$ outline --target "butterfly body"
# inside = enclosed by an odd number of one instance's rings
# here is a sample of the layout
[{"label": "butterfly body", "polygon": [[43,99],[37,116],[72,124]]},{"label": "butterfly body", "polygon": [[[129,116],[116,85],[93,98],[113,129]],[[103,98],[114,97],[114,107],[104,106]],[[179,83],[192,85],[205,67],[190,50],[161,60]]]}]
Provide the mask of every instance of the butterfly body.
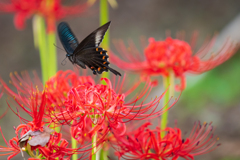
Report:
[{"label": "butterfly body", "polygon": [[103,39],[104,35],[108,28],[110,24],[110,22],[107,23],[94,31],[83,40],[79,43],[76,37],[71,30],[67,23],[63,22],[61,22],[58,26],[58,34],[61,42],[64,48],[67,53],[66,55],[73,64],[76,64],[86,70],[86,66],[92,70],[94,75],[95,74],[100,74],[104,71],[108,72],[108,70],[109,70],[116,75],[120,75],[121,77],[121,74],[115,70],[109,67],[110,62],[109,64],[108,58],[107,51],[100,47],[99,46],[101,42]]}]

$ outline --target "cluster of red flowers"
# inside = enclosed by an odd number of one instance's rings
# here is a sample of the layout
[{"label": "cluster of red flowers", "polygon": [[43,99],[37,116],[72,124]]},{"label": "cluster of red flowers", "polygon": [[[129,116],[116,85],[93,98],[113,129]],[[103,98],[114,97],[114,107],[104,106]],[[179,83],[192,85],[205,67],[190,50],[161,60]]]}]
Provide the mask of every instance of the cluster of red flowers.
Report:
[{"label": "cluster of red flowers", "polygon": [[[215,149],[221,144],[215,145],[218,139],[217,137],[213,136],[212,131],[213,133],[213,128],[210,123],[209,125],[206,123],[201,126],[200,122],[196,123],[192,131],[189,136],[185,139],[182,138],[181,130],[178,128],[173,128],[167,127],[166,129],[162,130],[159,128],[152,130],[147,127],[152,124],[148,122],[139,127],[138,129],[131,132],[128,132],[121,136],[114,134],[114,137],[116,137],[117,141],[113,141],[112,144],[116,151],[115,153],[119,158],[122,157],[126,159],[139,159],[143,160],[148,159],[156,159],[154,160],[162,159],[164,160],[170,158],[173,160],[177,160],[180,157],[187,159],[194,159],[194,156],[206,153]],[[162,132],[168,133],[163,137],[160,136]]]},{"label": "cluster of red flowers", "polygon": [[15,14],[14,22],[17,29],[22,29],[24,28],[26,19],[30,18],[33,14],[38,14],[42,16],[46,19],[48,30],[50,32],[55,30],[55,21],[56,21],[65,17],[78,14],[78,15],[86,10],[89,6],[89,5],[86,1],[81,3],[77,2],[73,4],[71,5],[73,6],[63,6],[61,0],[50,0],[52,1],[46,0],[9,0],[9,2],[3,1],[3,3],[2,0],[0,2],[0,11],[5,12],[11,13]]},{"label": "cluster of red flowers", "polygon": [[[9,159],[16,155],[22,150],[27,150],[29,155],[36,158],[42,158],[33,154],[34,150],[38,149],[42,156],[49,159],[53,159],[59,157],[70,157],[75,153],[85,153],[91,151],[87,147],[91,146],[91,140],[97,134],[97,147],[109,140],[109,135],[113,134],[121,136],[126,133],[126,123],[130,121],[151,118],[161,115],[165,110],[161,109],[157,109],[159,103],[164,94],[145,104],[143,102],[151,91],[152,83],[146,83],[139,95],[128,102],[125,102],[125,97],[135,90],[139,88],[140,82],[132,86],[124,93],[117,93],[117,91],[121,91],[124,85],[124,79],[122,83],[119,81],[112,84],[109,79],[103,77],[102,81],[105,81],[106,85],[100,84],[95,84],[94,80],[88,76],[78,76],[74,71],[59,71],[56,75],[47,81],[44,91],[43,86],[35,74],[34,82],[32,82],[29,75],[24,71],[21,76],[16,73],[10,75],[11,79],[10,83],[16,87],[17,93],[11,90],[1,78],[0,81],[7,93],[14,98],[20,108],[32,117],[32,120],[30,121],[20,116],[19,112],[15,112],[8,102],[10,108],[25,124],[20,124],[16,129],[16,136],[8,142],[5,140],[7,147],[1,146],[1,152],[10,151],[6,155],[10,154]],[[63,127],[64,125],[70,127],[68,133],[79,143],[78,148],[73,149],[68,146],[68,136],[55,132],[56,127]],[[116,84],[116,87],[111,86]],[[18,136],[20,133],[20,139]]]}]

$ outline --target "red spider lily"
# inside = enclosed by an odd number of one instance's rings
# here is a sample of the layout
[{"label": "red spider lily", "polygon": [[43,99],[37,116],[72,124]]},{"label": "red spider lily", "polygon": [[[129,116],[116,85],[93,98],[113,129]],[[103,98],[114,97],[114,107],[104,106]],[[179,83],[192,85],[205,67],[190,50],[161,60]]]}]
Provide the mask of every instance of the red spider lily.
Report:
[{"label": "red spider lily", "polygon": [[3,88],[7,93],[8,94],[13,97],[17,99],[19,99],[20,94],[21,95],[25,97],[30,98],[31,94],[39,89],[41,91],[43,90],[43,86],[40,79],[39,78],[36,73],[37,72],[33,72],[34,76],[33,80],[31,79],[29,74],[27,72],[23,72],[22,71],[21,76],[16,72],[13,73],[15,74],[11,73],[10,74],[10,78],[9,83],[13,85],[17,90],[18,91],[17,93],[10,89],[8,85],[0,78],[0,83],[2,84]]},{"label": "red spider lily", "polygon": [[[26,113],[27,113],[34,119],[31,121],[29,121],[19,115],[19,113],[16,113],[22,121],[26,122],[28,124],[21,124],[17,127],[15,131],[16,135],[20,134],[20,138],[15,138],[11,140],[11,147],[0,147],[3,149],[0,149],[1,152],[14,151],[6,154],[0,154],[1,155],[10,155],[9,158],[10,160],[14,156],[20,152],[20,148],[24,151],[26,150],[29,155],[34,158],[39,158],[31,151],[38,149],[43,156],[48,159],[55,159],[58,157],[62,158],[65,157],[70,157],[82,148],[75,149],[67,148],[68,144],[67,140],[60,138],[62,137],[60,133],[54,133],[54,136],[49,135],[55,130],[53,130],[43,125],[47,123],[43,121],[49,119],[44,112],[45,112],[45,107],[47,107],[46,102],[46,96],[44,92],[41,98],[38,98],[38,91],[31,96],[29,100],[28,107],[26,108],[22,105],[15,99],[16,101]],[[16,144],[12,144],[12,141],[16,142]],[[6,146],[8,144],[5,139]],[[30,108],[30,110],[27,109]]]},{"label": "red spider lily", "polygon": [[[91,150],[86,148],[91,148],[91,140],[97,133],[97,143],[93,145],[101,146],[106,139],[105,137],[111,132],[118,132],[119,135],[124,135],[126,128],[125,123],[132,120],[138,120],[152,118],[160,115],[165,111],[162,109],[157,109],[159,102],[164,94],[145,104],[137,104],[142,98],[144,102],[149,94],[152,87],[150,82],[146,83],[142,90],[139,94],[137,98],[134,98],[127,103],[125,101],[125,97],[138,88],[141,82],[135,83],[132,87],[127,87],[128,91],[123,94],[118,94],[123,88],[124,81],[113,82],[113,85],[117,84],[117,86],[113,88],[111,81],[105,78],[103,79],[107,85],[99,84],[96,85],[90,77],[79,76],[75,73],[71,71],[60,71],[47,82],[44,92],[38,89],[31,81],[31,80],[26,72],[22,77],[17,74],[14,77],[11,73],[11,82],[17,89],[19,93],[15,93],[8,87],[4,81],[0,79],[0,81],[7,92],[15,98],[15,100],[22,110],[29,114],[34,119],[30,122],[15,112],[15,114],[19,116],[21,120],[28,124],[20,128],[25,130],[21,132],[20,142],[22,147],[30,144],[30,150],[32,151],[37,148],[42,151],[45,157],[54,155],[63,156],[70,156],[75,153],[86,153]],[[78,145],[86,144],[73,150],[69,149],[65,146],[65,140],[62,141],[63,147],[52,144],[45,149],[40,142],[35,143],[35,140],[40,138],[44,143],[48,140],[51,132],[46,131],[43,125],[47,123],[51,123],[55,126],[67,124],[71,127],[71,137],[75,138],[79,142]],[[42,87],[41,83],[35,75],[35,81]],[[33,143],[28,139],[33,137],[34,145],[31,144]],[[54,150],[61,150],[55,154]],[[43,139],[42,138],[44,134],[48,134]],[[14,112],[11,106],[9,105],[10,109]]]},{"label": "red spider lily", "polygon": [[15,156],[19,153],[20,153],[20,147],[18,145],[18,139],[19,138],[15,137],[10,140],[9,139],[9,144],[3,135],[1,127],[0,126],[0,130],[4,141],[7,147],[1,146],[0,144],[0,152],[9,152],[7,153],[0,153],[0,156],[4,156],[9,155],[8,160],[9,160]]},{"label": "red spider lily", "polygon": [[[93,79],[89,76],[80,76],[76,73],[70,70],[66,70],[68,71],[58,71],[55,76],[49,79],[46,83],[45,93],[46,97],[47,97],[46,102],[49,107],[52,106],[54,111],[54,106],[58,105],[58,106],[63,104],[67,97],[67,93],[69,92],[72,87],[76,87],[81,84],[86,83],[90,83],[94,84],[95,83]],[[0,83],[1,83],[3,87],[2,87],[8,94],[16,99],[19,103],[23,103],[26,109],[26,107],[31,107],[27,104],[29,103],[29,99],[34,93],[38,93],[38,96],[39,100],[40,100],[43,89],[43,85],[41,81],[37,75],[35,71],[34,73],[33,71],[34,77],[31,79],[30,75],[26,72],[22,72],[20,77],[20,75],[16,72],[14,74],[10,72],[10,76],[11,80],[8,82],[11,84],[17,89],[17,93],[10,89],[8,85],[0,78]]]},{"label": "red spider lily", "polygon": [[[20,153],[20,146],[23,151],[27,150],[29,155],[33,158],[29,158],[31,159],[42,159],[44,156],[44,159],[53,160],[57,158],[63,159],[68,157],[69,158],[75,153],[76,153],[77,149],[74,149],[68,148],[68,144],[67,140],[63,139],[61,133],[58,133],[54,132],[53,135],[50,135],[46,137],[46,133],[42,132],[44,134],[40,135],[33,135],[29,137],[26,139],[25,143],[21,145],[22,141],[23,142],[21,137],[19,140],[18,136],[15,137],[7,142],[3,135],[2,135],[7,147],[1,146],[0,147],[0,152],[10,152],[8,153],[4,153],[0,154],[0,156],[2,156],[9,155],[8,160],[9,160],[15,156],[19,153]],[[23,136],[30,132],[31,131],[30,127],[28,125],[22,124],[17,127],[15,132],[17,136],[20,132],[20,136],[26,138]],[[32,151],[38,149],[40,154],[42,154],[41,158],[35,155]],[[35,139],[35,143],[34,141],[30,142],[34,139]],[[43,128],[48,128],[44,126]],[[0,131],[2,132],[1,129],[0,127]],[[34,145],[29,145],[29,144],[33,144]],[[46,140],[47,137],[47,142]]]},{"label": "red spider lily", "polygon": [[[195,156],[207,153],[213,151],[220,144],[215,145],[218,139],[217,137],[213,136],[213,128],[210,122],[209,126],[207,123],[200,125],[200,123],[196,123],[193,128],[189,136],[184,140],[182,137],[181,130],[178,128],[172,128],[168,127],[162,131],[158,128],[153,130],[146,128],[151,124],[148,122],[143,125],[137,130],[127,133],[123,136],[119,136],[118,134],[114,134],[116,139],[113,146],[116,150],[116,155],[123,158],[128,159],[154,159],[158,160],[159,159],[166,160],[170,158],[173,160],[177,160],[180,156],[181,157],[187,160],[191,159],[193,160]],[[163,138],[160,137],[161,132],[168,132]]]},{"label": "red spider lily", "polygon": [[[9,108],[17,115],[19,116],[19,118],[29,125],[31,126],[32,131],[39,130],[43,131],[42,130],[43,124],[44,126],[43,118],[47,118],[45,113],[46,101],[46,96],[44,92],[42,93],[44,94],[37,92],[32,92],[32,95],[28,98],[20,96],[19,95],[17,100],[15,97],[15,100],[19,106],[21,108],[34,119],[31,121],[29,121],[19,115],[19,113],[16,113],[8,103]],[[18,101],[20,100],[23,104],[22,104]],[[40,94],[40,98],[39,96]]]},{"label": "red spider lily", "polygon": [[[10,156],[9,155],[9,159],[10,159],[14,156],[19,153],[20,149],[21,147],[21,149],[25,148],[26,144],[30,142],[30,144],[34,147],[38,145],[43,145],[43,146],[49,141],[50,135],[49,133],[48,137],[46,134],[49,130],[44,125],[43,119],[45,106],[45,94],[42,95],[42,101],[40,105],[38,105],[38,95],[36,92],[36,97],[32,97],[31,96],[29,105],[31,110],[30,111],[24,108],[23,105],[19,104],[33,119],[32,121],[28,121],[22,117],[20,117],[19,113],[13,112],[16,114],[21,118],[19,119],[29,123],[27,125],[23,124],[19,125],[16,130],[16,135],[18,135],[20,130],[21,130],[20,134],[21,138],[17,138],[17,137],[10,140],[11,145],[14,149],[18,148],[18,150]],[[14,140],[18,144],[12,144]],[[28,153],[32,152],[30,150],[32,149],[28,149]],[[5,139],[6,146],[8,144]],[[15,101],[19,103],[17,100]],[[2,151],[5,152],[5,150]],[[9,107],[12,109],[10,106]]]},{"label": "red spider lily", "polygon": [[48,112],[52,114],[51,119],[54,123],[67,124],[71,126],[71,133],[74,138],[81,141],[86,139],[90,140],[96,132],[101,136],[101,140],[105,141],[103,137],[111,130],[118,132],[119,135],[124,134],[125,130],[126,130],[125,123],[133,120],[137,120],[146,119],[150,117],[152,118],[160,115],[164,112],[162,109],[158,110],[157,109],[159,102],[164,94],[161,96],[156,98],[150,102],[145,104],[135,105],[146,93],[146,98],[151,90],[150,84],[147,85],[143,91],[139,94],[137,98],[127,103],[125,101],[125,96],[132,92],[139,84],[137,84],[131,88],[129,90],[126,94],[117,94],[113,88],[111,83],[109,79],[103,78],[107,85],[100,84],[96,85],[90,83],[86,83],[78,86],[71,89],[68,94],[68,98],[62,107],[56,110],[61,112]]},{"label": "red spider lily", "polygon": [[56,75],[49,79],[46,83],[46,89],[45,87],[48,103],[52,105],[54,105],[53,104],[61,106],[66,99],[67,98],[67,94],[70,90],[73,87],[77,87],[77,86],[82,84],[87,83],[95,84],[94,80],[89,76],[80,76],[76,73],[70,70],[66,70],[68,71],[58,71],[56,74]]},{"label": "red spider lily", "polygon": [[70,159],[70,157],[74,154],[76,149],[74,149],[68,148],[68,141],[62,138],[62,137],[61,133],[57,133],[55,132],[51,137],[48,144],[44,147],[39,147],[39,150],[45,158],[51,160],[55,160],[57,158],[62,159],[67,158],[65,159]]},{"label": "red spider lily", "polygon": [[46,20],[48,29],[50,32],[55,30],[55,22],[60,19],[65,18],[63,17],[74,15],[78,15],[85,11],[89,6],[87,2],[83,3],[79,3],[79,2],[76,3],[71,6],[64,6],[61,4],[61,0],[55,0],[51,1],[47,0],[10,0],[7,2],[1,2],[2,0],[0,2],[0,11],[10,13],[14,13],[15,15],[14,22],[17,29],[23,29],[25,25],[25,21],[29,18],[35,14],[38,14],[44,16]]},{"label": "red spider lily", "polygon": [[128,62],[126,62],[117,57],[113,53],[111,56],[111,61],[121,68],[125,70],[133,71],[141,73],[142,75],[153,76],[161,75],[165,76],[169,76],[172,71],[177,79],[178,77],[181,81],[180,85],[175,86],[177,90],[184,90],[186,85],[185,78],[185,72],[200,74],[207,71],[212,69],[221,64],[227,60],[235,53],[238,48],[234,45],[228,41],[224,44],[222,48],[213,55],[206,60],[207,55],[212,48],[216,38],[216,36],[212,38],[212,39],[209,43],[205,43],[193,56],[192,50],[194,49],[196,40],[196,36],[194,34],[192,40],[189,45],[187,42],[177,39],[173,39],[169,37],[164,41],[155,41],[154,38],[149,38],[149,45],[144,49],[145,59],[141,57],[141,55],[132,42],[129,43],[130,48],[125,47],[124,43],[121,41],[115,43],[118,50],[126,58]]}]

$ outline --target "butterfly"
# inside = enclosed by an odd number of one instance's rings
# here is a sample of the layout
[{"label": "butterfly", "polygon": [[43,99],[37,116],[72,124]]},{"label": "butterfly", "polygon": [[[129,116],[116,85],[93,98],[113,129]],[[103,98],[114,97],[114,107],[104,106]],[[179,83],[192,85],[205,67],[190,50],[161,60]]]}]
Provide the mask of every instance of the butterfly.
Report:
[{"label": "butterfly", "polygon": [[111,22],[110,20],[109,22],[100,27],[94,31],[79,43],[76,37],[71,30],[69,26],[66,22],[61,22],[58,26],[58,34],[61,42],[64,48],[67,53],[66,55],[73,64],[76,64],[86,70],[86,66],[92,70],[94,75],[98,74],[102,74],[103,71],[109,72],[107,71],[109,70],[116,75],[122,76],[121,75],[118,71],[117,71],[111,68],[110,69],[109,63],[110,64],[108,60],[109,56],[107,55],[107,51],[100,47],[99,46],[103,39],[105,34],[108,29]]}]

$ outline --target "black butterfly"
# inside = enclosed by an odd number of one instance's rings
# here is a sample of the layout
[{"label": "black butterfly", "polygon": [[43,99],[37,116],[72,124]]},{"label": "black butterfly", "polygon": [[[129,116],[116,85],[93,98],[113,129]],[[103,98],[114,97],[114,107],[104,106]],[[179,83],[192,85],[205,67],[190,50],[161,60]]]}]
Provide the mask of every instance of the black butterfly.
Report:
[{"label": "black butterfly", "polygon": [[121,74],[115,70],[109,67],[110,62],[109,64],[108,58],[107,51],[100,47],[99,46],[102,41],[105,34],[111,22],[109,22],[100,27],[94,31],[89,35],[80,43],[79,43],[77,39],[66,22],[61,22],[58,26],[58,34],[62,44],[67,53],[66,55],[73,64],[76,64],[85,69],[86,69],[86,66],[90,68],[93,72],[93,74],[100,74],[104,71],[108,72],[108,70],[109,70],[116,75],[120,75],[121,77]]}]

